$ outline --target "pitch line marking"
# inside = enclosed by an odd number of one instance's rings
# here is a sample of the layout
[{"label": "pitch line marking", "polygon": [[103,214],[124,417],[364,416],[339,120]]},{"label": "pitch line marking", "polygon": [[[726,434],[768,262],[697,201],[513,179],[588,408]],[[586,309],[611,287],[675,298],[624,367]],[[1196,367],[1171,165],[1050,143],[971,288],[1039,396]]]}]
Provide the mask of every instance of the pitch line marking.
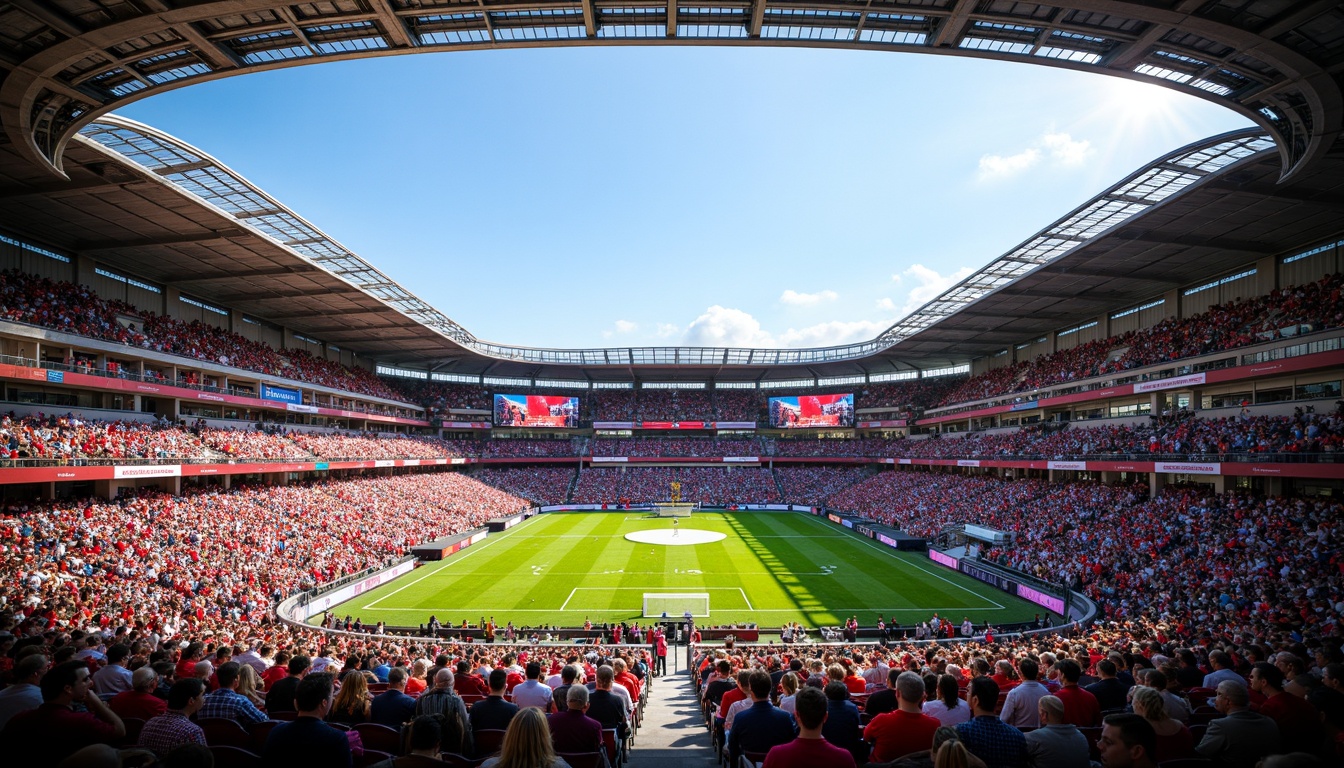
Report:
[{"label": "pitch line marking", "polygon": [[483,543],[469,547],[465,554],[459,553],[444,560],[442,565],[432,569],[424,575],[402,586],[364,606],[362,610],[369,610],[384,600],[446,569],[495,543],[505,540],[507,537],[502,536],[493,540],[488,539]]},{"label": "pitch line marking", "polygon": [[[896,558],[901,562],[936,578],[952,586],[989,602],[998,609],[1002,610],[1006,608],[992,599],[967,587],[956,583],[942,575],[926,569],[904,559]],[[881,547],[856,534],[846,537],[889,555],[891,554],[890,548]],[[807,518],[819,523],[819,518]]]},{"label": "pitch line marking", "polygon": [[[990,606],[959,606],[946,608],[890,608],[882,609],[881,614],[918,612],[917,613],[976,610],[989,610]],[[372,608],[366,610],[385,612],[425,612],[429,613],[448,612],[462,612],[461,608],[417,608],[408,609],[394,608]],[[527,609],[507,607],[493,608],[471,609],[475,612],[483,610],[487,613],[515,613],[526,612],[555,613],[560,611],[552,609]],[[825,608],[826,612],[838,614],[864,612],[870,612],[874,610],[871,606],[848,608]],[[753,613],[787,613],[795,615],[813,613],[805,609],[753,609]],[[581,612],[600,615],[605,611],[621,613],[620,609],[602,609],[594,611],[575,609],[567,612]]]}]

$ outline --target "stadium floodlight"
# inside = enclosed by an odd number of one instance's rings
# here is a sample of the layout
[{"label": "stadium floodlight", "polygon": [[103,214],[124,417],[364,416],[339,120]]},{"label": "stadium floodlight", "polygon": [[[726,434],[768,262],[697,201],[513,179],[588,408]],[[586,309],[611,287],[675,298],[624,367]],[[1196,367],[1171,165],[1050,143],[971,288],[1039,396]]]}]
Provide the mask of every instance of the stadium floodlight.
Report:
[{"label": "stadium floodlight", "polygon": [[709,593],[643,593],[643,618],[682,619],[689,613],[693,618],[709,617]]}]

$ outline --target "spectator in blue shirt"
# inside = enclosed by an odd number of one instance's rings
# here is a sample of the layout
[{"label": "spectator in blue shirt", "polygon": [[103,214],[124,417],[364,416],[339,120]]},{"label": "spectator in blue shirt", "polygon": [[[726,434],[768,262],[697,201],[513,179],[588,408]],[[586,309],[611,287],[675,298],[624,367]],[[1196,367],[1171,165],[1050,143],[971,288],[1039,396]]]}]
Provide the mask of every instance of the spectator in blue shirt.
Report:
[{"label": "spectator in blue shirt", "polygon": [[402,724],[410,721],[415,717],[416,700],[404,693],[408,674],[404,668],[398,667],[391,669],[388,675],[388,690],[374,697],[371,704],[369,721],[394,728],[400,728]]},{"label": "spectator in blue shirt", "polygon": [[265,721],[269,718],[247,698],[236,691],[239,682],[240,670],[240,663],[230,661],[220,666],[215,672],[220,688],[206,695],[204,703],[197,715],[198,719],[213,718],[223,718],[235,720],[243,725]]},{"label": "spectator in blue shirt", "polygon": [[736,766],[742,752],[766,753],[775,746],[792,742],[796,735],[794,718],[784,711],[770,704],[770,694],[773,687],[768,673],[759,669],[749,674],[748,681],[752,705],[736,715],[734,726],[728,735],[729,764]]},{"label": "spectator in blue shirt", "polygon": [[999,693],[998,684],[989,677],[981,676],[973,679],[969,685],[968,700],[974,716],[971,720],[956,726],[957,733],[970,752],[984,761],[989,768],[1016,768],[1026,762],[1026,747],[1024,734],[1016,728],[1008,725],[994,715]]}]

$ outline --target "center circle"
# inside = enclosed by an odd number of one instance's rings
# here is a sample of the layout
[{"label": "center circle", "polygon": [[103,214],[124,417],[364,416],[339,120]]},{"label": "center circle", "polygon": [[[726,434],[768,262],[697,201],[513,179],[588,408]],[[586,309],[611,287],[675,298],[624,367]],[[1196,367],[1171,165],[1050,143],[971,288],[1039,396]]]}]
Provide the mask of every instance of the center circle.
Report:
[{"label": "center circle", "polygon": [[624,538],[632,542],[672,546],[692,545],[716,542],[726,538],[726,534],[706,530],[682,528],[678,529],[656,529],[637,531],[626,534]]}]

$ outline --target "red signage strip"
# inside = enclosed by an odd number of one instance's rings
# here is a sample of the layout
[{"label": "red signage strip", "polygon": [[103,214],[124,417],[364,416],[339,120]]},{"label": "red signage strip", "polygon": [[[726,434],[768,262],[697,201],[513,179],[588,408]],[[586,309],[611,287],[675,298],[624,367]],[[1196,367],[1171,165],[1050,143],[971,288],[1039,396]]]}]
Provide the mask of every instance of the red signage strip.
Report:
[{"label": "red signage strip", "polygon": [[154,384],[140,381],[4,364],[0,364],[0,378],[69,385],[105,391],[118,391],[174,398],[188,401],[222,403],[258,408],[307,412],[321,415],[424,427],[430,426],[427,421],[316,406],[296,406],[282,402],[204,391],[167,384]]},{"label": "red signage strip", "polygon": [[[1234,367],[1185,376],[1142,382],[1051,397],[1039,398],[1036,408],[1045,408],[1068,404],[1106,399],[1137,394],[1145,394],[1166,389],[1221,383],[1344,365],[1344,350],[1305,355],[1262,363]],[[918,420],[918,425],[938,424],[1011,412],[1013,407],[1011,403],[952,414],[929,416]]]},{"label": "red signage strip", "polygon": [[[16,467],[0,468],[0,484],[11,484],[222,475],[259,474],[390,467],[541,464],[561,464],[573,462],[575,457],[519,458],[455,458],[321,462],[155,465]],[[1107,461],[1070,462],[1038,460],[1032,461],[833,457],[829,458],[777,457],[772,461],[781,464],[897,464],[902,465],[1092,471],[1097,472],[1162,473],[1170,474],[1344,479],[1344,463],[1286,463]],[[617,463],[698,463],[741,464],[761,457],[585,457],[590,464]]]}]

